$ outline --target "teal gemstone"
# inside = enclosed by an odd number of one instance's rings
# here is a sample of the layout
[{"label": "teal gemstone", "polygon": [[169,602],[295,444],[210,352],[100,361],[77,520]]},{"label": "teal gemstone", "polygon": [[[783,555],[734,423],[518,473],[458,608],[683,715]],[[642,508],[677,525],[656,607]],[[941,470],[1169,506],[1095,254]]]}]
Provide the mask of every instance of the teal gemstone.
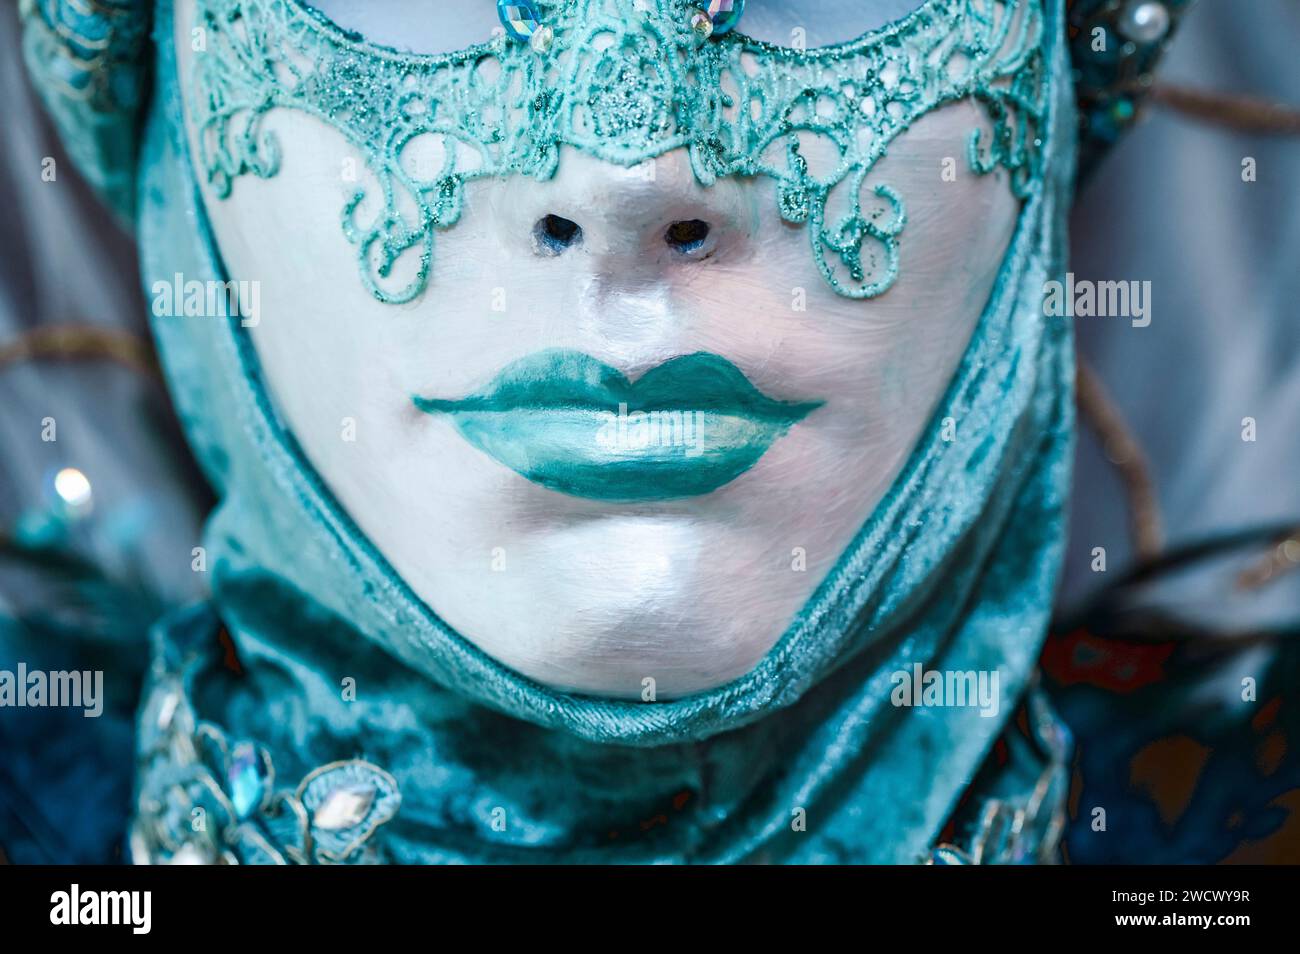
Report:
[{"label": "teal gemstone", "polygon": [[497,7],[499,18],[508,35],[515,40],[528,41],[542,25],[541,15],[534,0],[516,0],[512,2],[498,0]]},{"label": "teal gemstone", "polygon": [[231,802],[236,814],[241,820],[247,818],[261,802],[264,794],[265,781],[261,761],[254,745],[250,743],[240,743],[233,748],[228,771],[228,785]]},{"label": "teal gemstone", "polygon": [[735,27],[743,12],[746,0],[706,0],[702,8],[712,21],[713,27],[711,35],[716,36],[726,33]]}]

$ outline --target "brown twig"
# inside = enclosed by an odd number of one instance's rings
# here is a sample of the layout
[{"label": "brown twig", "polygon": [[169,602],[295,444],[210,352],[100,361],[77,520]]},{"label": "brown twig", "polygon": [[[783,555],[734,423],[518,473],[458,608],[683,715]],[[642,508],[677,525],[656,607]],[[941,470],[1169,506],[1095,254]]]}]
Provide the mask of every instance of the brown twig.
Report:
[{"label": "brown twig", "polygon": [[1300,135],[1300,111],[1290,106],[1253,97],[1212,92],[1168,84],[1157,84],[1149,91],[1150,101],[1196,119],[1254,134]]},{"label": "brown twig", "polygon": [[1105,455],[1117,468],[1126,492],[1130,524],[1138,557],[1145,561],[1157,557],[1164,547],[1164,538],[1158,502],[1146,455],[1097,375],[1087,363],[1080,359],[1078,365],[1076,400],[1081,416],[1098,436]]},{"label": "brown twig", "polygon": [[1300,526],[1277,541],[1272,549],[1264,557],[1241,572],[1238,577],[1237,584],[1240,589],[1247,590],[1257,589],[1271,582],[1284,574],[1294,572],[1300,568]]},{"label": "brown twig", "polygon": [[86,325],[69,325],[37,326],[0,345],[0,370],[22,361],[33,360],[109,360],[156,380],[160,378],[158,365],[148,342],[138,336],[122,331]]}]

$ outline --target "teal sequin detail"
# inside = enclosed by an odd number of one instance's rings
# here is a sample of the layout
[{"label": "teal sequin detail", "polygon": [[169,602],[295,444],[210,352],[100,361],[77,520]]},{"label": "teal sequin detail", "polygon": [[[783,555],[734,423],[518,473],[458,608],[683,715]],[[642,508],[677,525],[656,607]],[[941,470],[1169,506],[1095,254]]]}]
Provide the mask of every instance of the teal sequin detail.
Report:
[{"label": "teal sequin detail", "polygon": [[[369,43],[289,0],[197,0],[197,14],[208,48],[194,57],[193,118],[199,130],[199,164],[218,197],[228,197],[235,177],[248,173],[269,178],[280,169],[280,145],[261,120],[275,106],[300,110],[326,121],[360,152],[374,177],[374,214],[366,188],[358,186],[342,210],[343,232],[356,249],[363,282],[378,300],[397,304],[417,297],[428,284],[436,231],[457,223],[467,182],[516,174],[544,180],[555,174],[564,145],[621,166],[634,166],[675,149],[686,148],[696,180],[707,186],[723,175],[773,179],[780,215],[789,222],[806,225],[817,266],[836,293],[866,299],[885,293],[897,279],[906,212],[903,195],[871,174],[893,140],[926,112],[969,97],[983,105],[993,134],[971,133],[968,160],[977,175],[1005,167],[1015,194],[1022,199],[1039,171],[1046,92],[1040,0],[926,0],[913,14],[850,43],[808,50],[778,47],[732,33],[703,43],[689,28],[682,0],[654,0],[638,11],[629,0],[559,0],[538,3],[555,39],[545,54],[502,38],[449,55],[405,54]],[[837,159],[818,175],[806,159],[811,139],[828,143]],[[408,256],[414,256],[413,268],[396,268]],[[430,156],[437,168],[420,168]]]}]

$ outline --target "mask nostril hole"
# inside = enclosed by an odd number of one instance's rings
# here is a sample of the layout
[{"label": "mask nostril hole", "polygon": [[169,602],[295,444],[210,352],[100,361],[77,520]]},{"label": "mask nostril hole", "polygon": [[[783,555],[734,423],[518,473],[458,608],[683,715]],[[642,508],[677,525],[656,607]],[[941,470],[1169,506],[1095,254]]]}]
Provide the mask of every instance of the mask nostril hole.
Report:
[{"label": "mask nostril hole", "polygon": [[681,253],[691,253],[701,248],[710,231],[710,226],[706,222],[699,220],[686,220],[672,223],[668,228],[665,234],[665,241],[672,248]]},{"label": "mask nostril hole", "polygon": [[582,229],[576,222],[553,214],[548,214],[538,221],[533,230],[539,251],[552,255],[559,255],[570,247],[579,244],[582,238]]}]

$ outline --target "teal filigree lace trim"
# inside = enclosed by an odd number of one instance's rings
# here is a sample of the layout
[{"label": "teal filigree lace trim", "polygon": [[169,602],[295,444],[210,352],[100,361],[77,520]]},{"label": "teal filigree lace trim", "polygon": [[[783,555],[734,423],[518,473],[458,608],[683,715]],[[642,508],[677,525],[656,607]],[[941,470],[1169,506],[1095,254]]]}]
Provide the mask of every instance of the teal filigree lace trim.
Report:
[{"label": "teal filigree lace trim", "polygon": [[[519,174],[545,180],[555,174],[563,145],[629,167],[678,148],[687,149],[695,178],[705,187],[721,176],[769,177],[775,183],[778,208],[785,221],[806,225],[817,266],[836,292],[850,298],[878,297],[895,283],[906,214],[903,195],[871,174],[892,140],[925,113],[969,97],[983,104],[993,135],[971,132],[967,159],[977,175],[1005,167],[1014,193],[1022,199],[1039,171],[1045,96],[1041,0],[926,0],[913,14],[850,43],[804,51],[774,46],[733,33],[702,42],[688,28],[684,0],[541,0],[555,40],[545,54],[503,38],[451,54],[411,55],[369,43],[292,0],[196,0],[204,48],[195,52],[192,94],[201,168],[219,197],[227,197],[237,176],[275,176],[282,156],[275,136],[261,128],[264,115],[276,106],[299,110],[326,121],[360,152],[374,178],[373,197],[359,185],[342,210],[343,231],[356,250],[365,287],[381,302],[401,303],[418,296],[429,282],[436,231],[454,226],[462,211],[466,183],[481,178]],[[813,171],[808,140],[823,139],[839,159]],[[412,255],[414,267],[396,268]]]}]

